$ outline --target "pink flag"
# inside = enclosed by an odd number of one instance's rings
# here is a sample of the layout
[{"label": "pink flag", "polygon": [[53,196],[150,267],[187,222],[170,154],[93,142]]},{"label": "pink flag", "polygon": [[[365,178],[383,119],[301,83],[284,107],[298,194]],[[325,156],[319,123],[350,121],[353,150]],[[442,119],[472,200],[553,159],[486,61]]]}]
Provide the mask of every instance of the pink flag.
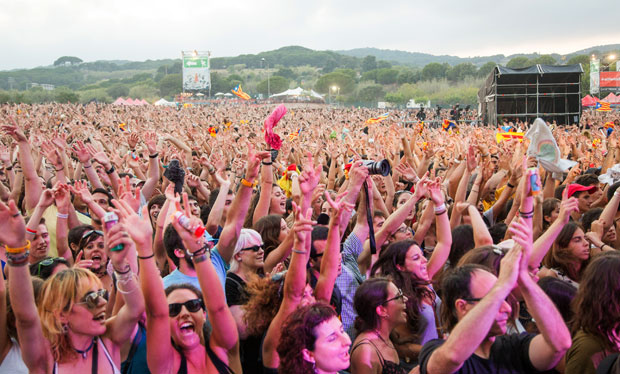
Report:
[{"label": "pink flag", "polygon": [[273,148],[271,149],[279,150],[282,144],[282,141],[279,136],[273,132],[273,129],[284,115],[286,114],[287,110],[285,106],[282,104],[275,108],[275,109],[265,121],[264,123],[265,137],[265,141]]}]

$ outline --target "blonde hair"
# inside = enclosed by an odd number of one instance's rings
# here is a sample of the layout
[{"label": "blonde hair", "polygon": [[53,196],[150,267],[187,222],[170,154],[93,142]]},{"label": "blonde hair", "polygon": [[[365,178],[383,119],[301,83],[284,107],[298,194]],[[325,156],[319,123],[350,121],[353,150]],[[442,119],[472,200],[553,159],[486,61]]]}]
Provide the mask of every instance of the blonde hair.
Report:
[{"label": "blonde hair", "polygon": [[234,272],[239,268],[239,262],[235,259],[235,255],[239,253],[242,249],[247,247],[251,241],[257,241],[261,243],[263,242],[260,234],[256,231],[252,229],[242,228],[239,237],[236,243],[230,263],[230,267],[229,271]]},{"label": "blonde hair", "polygon": [[68,313],[77,302],[80,302],[80,298],[91,290],[91,287],[94,283],[99,289],[104,287],[97,276],[89,270],[78,268],[71,268],[59,272],[45,281],[40,294],[40,301],[38,309],[44,335],[49,342],[52,351],[53,357],[56,362],[66,362],[78,356],[72,347],[63,325],[58,317],[60,312]]}]

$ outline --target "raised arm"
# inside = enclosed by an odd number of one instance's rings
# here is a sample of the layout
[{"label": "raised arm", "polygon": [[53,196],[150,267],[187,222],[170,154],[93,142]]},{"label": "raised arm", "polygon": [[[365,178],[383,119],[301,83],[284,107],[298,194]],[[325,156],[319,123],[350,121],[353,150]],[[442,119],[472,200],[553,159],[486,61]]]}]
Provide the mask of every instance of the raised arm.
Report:
[{"label": "raised arm", "polygon": [[532,251],[529,260],[530,267],[535,268],[539,268],[542,261],[548,251],[563,228],[569,221],[571,213],[578,210],[578,201],[575,197],[567,198],[568,189],[565,189],[563,193],[563,198],[560,207],[560,211],[558,217],[534,243]]},{"label": "raised arm", "polygon": [[262,161],[260,172],[260,194],[259,199],[254,212],[252,220],[252,224],[255,224],[260,218],[265,216],[269,214],[269,208],[270,204],[273,185],[273,181],[272,162],[271,158]]},{"label": "raised arm", "polygon": [[157,135],[153,132],[148,132],[144,134],[144,142],[149,153],[149,162],[147,178],[142,188],[141,192],[145,200],[149,200],[152,196],[155,189],[159,183],[160,176],[159,161],[159,155],[157,147]]},{"label": "raised arm", "polygon": [[[213,287],[213,285],[219,283],[219,279],[210,257],[210,243],[204,242],[204,238],[196,239],[191,232],[181,226],[178,221],[178,216],[172,220],[172,224],[181,238],[186,249],[191,255],[201,288],[209,320],[213,327],[210,338],[210,343],[212,348],[224,363],[228,361],[228,353],[234,349],[238,350],[239,338],[235,321],[231,312],[227,305],[223,287]],[[186,196],[184,196],[184,209],[186,217],[190,217],[191,215]],[[198,225],[202,224],[197,217],[192,217],[190,224]],[[177,210],[181,210],[179,205],[177,202]],[[234,366],[240,366],[239,362]]]},{"label": "raised arm", "polygon": [[524,249],[519,271],[518,286],[528,307],[528,311],[536,322],[540,334],[533,338],[529,347],[529,354],[530,360],[535,368],[541,371],[550,370],[555,367],[571,346],[571,335],[561,315],[554,304],[547,295],[530,276],[529,269],[529,254],[532,248],[532,225],[525,218],[520,218],[518,222],[514,222],[509,229],[513,235],[513,239]]},{"label": "raised arm", "polygon": [[437,242],[427,266],[427,270],[429,279],[432,279],[443,267],[448,258],[452,243],[452,239],[450,225],[448,218],[447,209],[444,202],[444,196],[441,190],[441,181],[439,177],[433,182],[429,183],[428,188],[430,197],[435,207],[436,232]]},{"label": "raised arm", "polygon": [[9,296],[16,321],[16,326],[22,352],[22,358],[31,373],[48,373],[52,363],[51,353],[49,344],[43,333],[35,301],[31,277],[26,265],[27,259],[21,261],[20,257],[27,252],[27,244],[25,236],[25,225],[23,217],[19,213],[13,200],[9,200],[8,206],[0,202],[0,242],[13,249],[14,255],[7,254],[7,264],[10,268]]},{"label": "raised arm", "polygon": [[253,147],[249,144],[248,151],[246,173],[228,212],[226,223],[221,233],[217,248],[220,255],[225,262],[229,263],[232,257],[233,251],[243,225],[244,220],[248,210],[253,188],[253,184],[258,174],[261,161],[271,156],[269,152],[254,152]]},{"label": "raised arm", "polygon": [[163,284],[159,275],[159,271],[154,260],[151,242],[152,229],[149,220],[148,207],[143,207],[141,219],[125,201],[112,200],[119,211],[119,218],[136,245],[140,267],[140,285],[144,298],[147,320],[147,360],[149,368],[153,373],[167,373],[172,372],[174,349],[171,344],[168,307],[167,301],[165,296]]},{"label": "raised arm", "polygon": [[329,230],[326,243],[326,247],[321,264],[320,273],[315,289],[315,296],[316,300],[322,300],[329,304],[332,294],[336,279],[338,276],[338,268],[341,263],[340,244],[340,230],[339,228],[340,216],[344,210],[353,210],[354,205],[343,200],[347,193],[346,191],[337,197],[336,201],[332,200],[328,192],[325,192],[325,197],[332,209],[329,224]]},{"label": "raised arm", "polygon": [[18,143],[19,151],[19,158],[22,169],[24,179],[25,191],[25,199],[24,197],[26,211],[30,211],[36,206],[42,191],[42,186],[37,174],[32,156],[30,143],[15,121],[11,119],[14,124],[2,126],[2,129]]},{"label": "raised arm", "polygon": [[277,314],[271,322],[265,336],[262,349],[263,363],[266,368],[278,368],[280,360],[276,350],[279,342],[283,323],[287,318],[299,305],[303,297],[306,284],[306,267],[309,259],[310,249],[310,241],[306,240],[312,230],[312,209],[308,209],[305,216],[301,214],[297,206],[293,205],[296,215],[295,224],[292,229],[295,233],[294,245],[288,272],[284,282],[283,299]]},{"label": "raised arm", "polygon": [[69,227],[68,222],[69,206],[71,205],[69,185],[57,183],[53,191],[53,195],[58,211],[56,229],[56,244],[58,256],[66,259],[68,263],[72,266],[74,262],[73,256],[69,247],[68,238]]},{"label": "raised arm", "polygon": [[[93,189],[100,188],[105,189],[105,187],[102,183],[92,165],[91,160],[91,156],[86,147],[82,141],[78,141],[72,144],[72,150],[82,165],[82,168],[87,177],[90,182]],[[76,177],[75,179],[80,179]]]},{"label": "raised arm", "polygon": [[215,178],[219,184],[219,190],[218,195],[209,213],[206,225],[206,229],[211,236],[215,235],[218,229],[219,224],[220,224],[227,197],[229,192],[231,183],[229,179],[225,178],[225,170],[218,170],[215,174]]},{"label": "raised arm", "polygon": [[[519,262],[521,258],[521,248],[515,245],[504,257],[501,262],[499,276],[494,286],[472,309],[467,312],[450,333],[447,340],[431,354],[426,366],[426,373],[431,374],[444,374],[453,373],[460,369],[465,361],[471,356],[487,336],[497,316],[499,310],[514,287],[516,283],[519,270]],[[458,298],[453,308],[464,307],[465,301]]]}]

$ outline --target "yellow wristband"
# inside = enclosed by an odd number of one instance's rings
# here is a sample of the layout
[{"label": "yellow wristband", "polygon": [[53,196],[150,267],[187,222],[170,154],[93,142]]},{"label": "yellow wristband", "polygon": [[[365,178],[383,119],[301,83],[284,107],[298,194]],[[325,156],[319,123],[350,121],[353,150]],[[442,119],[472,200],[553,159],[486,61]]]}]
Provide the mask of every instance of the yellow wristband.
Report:
[{"label": "yellow wristband", "polygon": [[250,188],[254,188],[257,184],[256,180],[254,183],[249,181],[244,178],[242,178],[240,182],[243,185]]},{"label": "yellow wristband", "polygon": [[30,249],[31,243],[28,239],[27,242],[28,243],[24,246],[23,247],[11,248],[6,245],[5,244],[5,249],[7,253],[18,254]]}]

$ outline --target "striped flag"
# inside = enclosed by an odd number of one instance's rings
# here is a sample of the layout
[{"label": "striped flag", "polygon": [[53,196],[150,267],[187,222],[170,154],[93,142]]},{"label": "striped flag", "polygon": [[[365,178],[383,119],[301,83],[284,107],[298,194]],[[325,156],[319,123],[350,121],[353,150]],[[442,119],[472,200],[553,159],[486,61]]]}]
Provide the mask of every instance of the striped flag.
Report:
[{"label": "striped flag", "polygon": [[610,103],[599,101],[598,100],[595,107],[596,111],[611,111],[610,104]]},{"label": "striped flag", "polygon": [[251,97],[246,93],[242,91],[241,84],[238,84],[232,91],[233,94],[244,100],[250,100]]},{"label": "striped flag", "polygon": [[498,144],[502,141],[510,139],[516,139],[520,141],[518,142],[522,142],[523,140],[524,133],[512,132],[506,132],[502,133],[497,133],[496,136],[496,140]]},{"label": "striped flag", "polygon": [[301,131],[300,127],[298,130],[290,134],[289,135],[289,140],[292,141],[298,137]]},{"label": "striped flag", "polygon": [[456,128],[456,122],[446,119],[444,119],[442,125],[443,130],[447,132],[452,128]]},{"label": "striped flag", "polygon": [[389,115],[389,113],[385,113],[381,115],[380,116],[371,118],[365,121],[367,122],[364,123],[369,124],[374,124],[379,123],[387,119]]},{"label": "striped flag", "polygon": [[125,123],[120,123],[119,122],[118,127],[121,132],[128,132],[129,130],[126,125]]}]

